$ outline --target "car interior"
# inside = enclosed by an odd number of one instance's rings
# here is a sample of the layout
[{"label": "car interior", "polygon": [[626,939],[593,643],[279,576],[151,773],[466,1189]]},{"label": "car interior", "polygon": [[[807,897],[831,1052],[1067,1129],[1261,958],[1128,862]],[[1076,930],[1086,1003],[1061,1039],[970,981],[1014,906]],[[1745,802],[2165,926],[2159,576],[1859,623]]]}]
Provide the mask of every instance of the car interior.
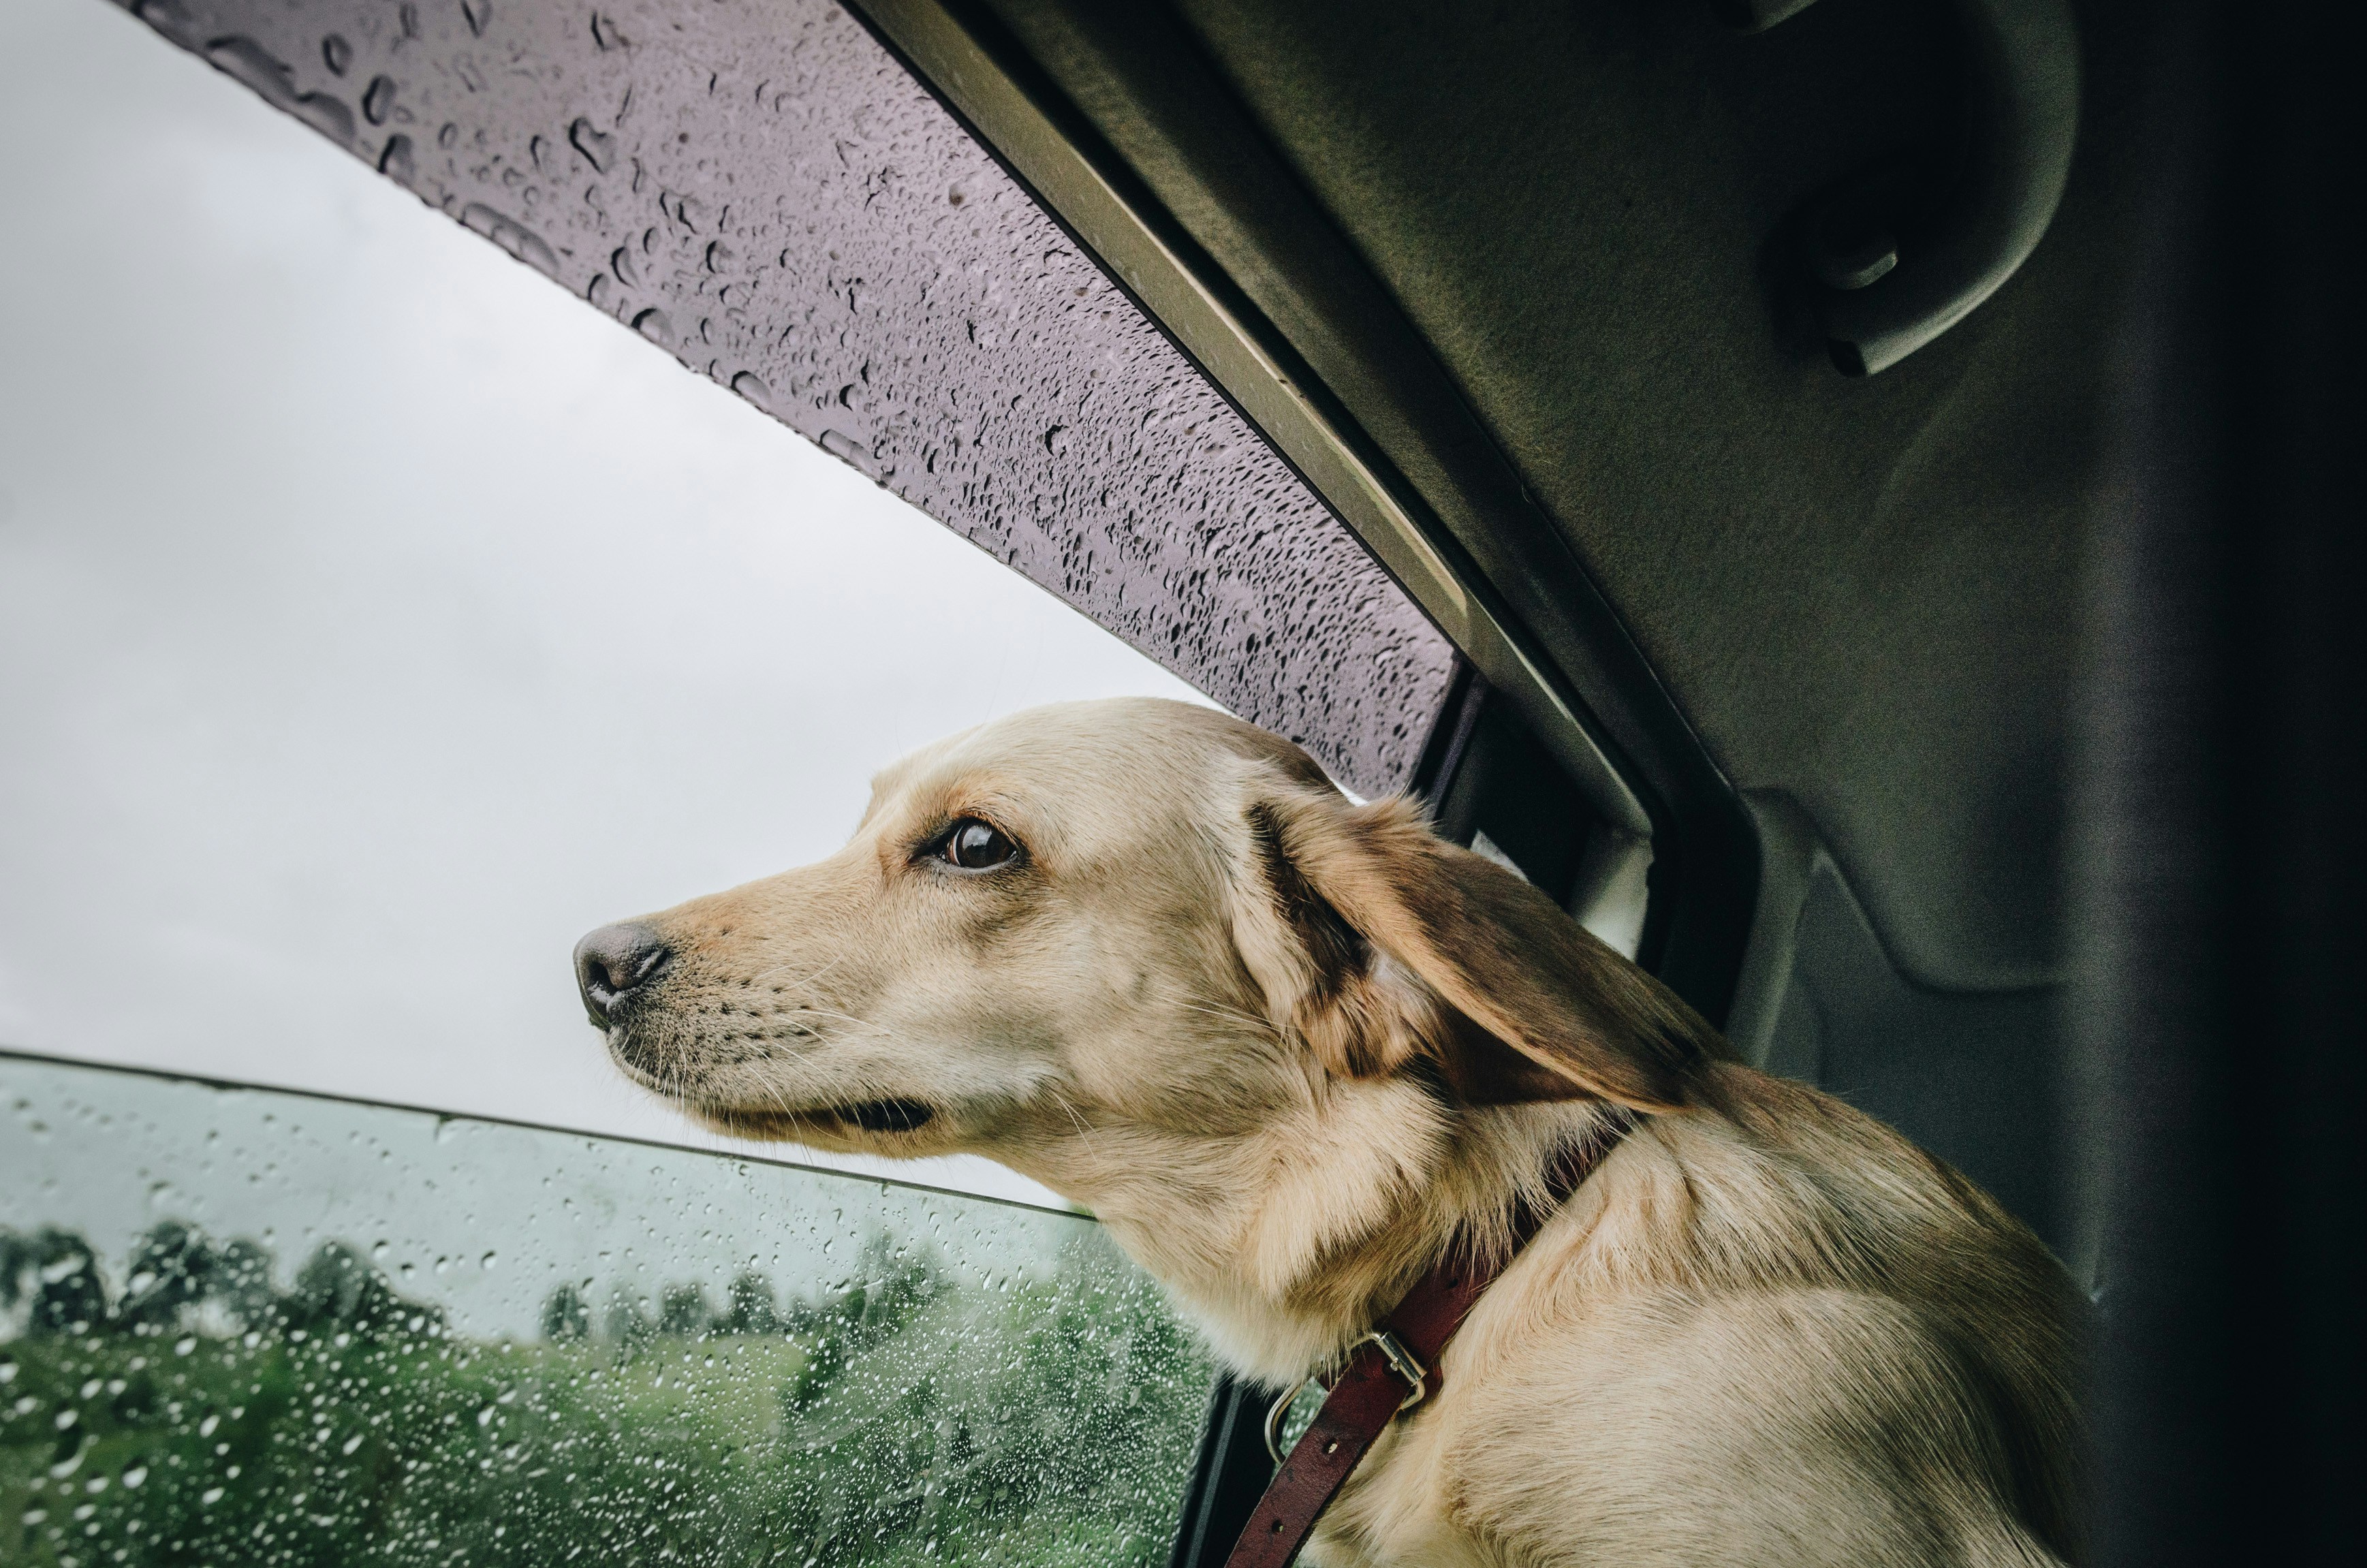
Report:
[{"label": "car interior", "polygon": [[[1896,1127],[1993,1194],[2053,1248],[2097,1305],[2090,1561],[2339,1551],[2358,1363],[2337,1259],[2357,1234],[2355,1078],[2358,491],[2348,360],[2358,313],[2335,225],[2357,182],[2356,109],[2312,9],[2067,0],[1533,0],[1452,6],[1392,0],[123,0],[130,13],[697,373],[710,377],[1123,637],[1232,710],[1300,742],[1356,795],[1417,794],[1444,834],[1504,862],[1684,996],[1754,1065],[1814,1084]],[[1175,1568],[1221,1563],[1274,1468],[1260,1426],[1272,1393],[1219,1379],[1199,1431],[1169,1559]]]}]

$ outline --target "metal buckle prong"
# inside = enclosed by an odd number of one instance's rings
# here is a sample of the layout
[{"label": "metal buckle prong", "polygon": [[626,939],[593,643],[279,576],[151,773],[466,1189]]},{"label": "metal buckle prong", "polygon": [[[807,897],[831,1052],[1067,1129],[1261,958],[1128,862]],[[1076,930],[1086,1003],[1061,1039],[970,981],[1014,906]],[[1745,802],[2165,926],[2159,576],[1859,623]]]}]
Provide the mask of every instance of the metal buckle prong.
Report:
[{"label": "metal buckle prong", "polygon": [[1348,1346],[1347,1354],[1351,1355],[1362,1345],[1370,1343],[1379,1349],[1390,1369],[1408,1383],[1410,1392],[1399,1407],[1400,1413],[1421,1403],[1427,1395],[1427,1369],[1391,1334],[1384,1329],[1369,1333]]}]

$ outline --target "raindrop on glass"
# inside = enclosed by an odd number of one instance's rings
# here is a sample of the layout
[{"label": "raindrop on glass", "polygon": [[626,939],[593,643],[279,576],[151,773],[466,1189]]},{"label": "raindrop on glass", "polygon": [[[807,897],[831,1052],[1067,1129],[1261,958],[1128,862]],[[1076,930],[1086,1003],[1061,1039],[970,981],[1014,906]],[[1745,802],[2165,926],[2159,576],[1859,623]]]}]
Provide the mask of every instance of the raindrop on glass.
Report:
[{"label": "raindrop on glass", "polygon": [[139,0],[133,8],[135,15],[169,38],[187,47],[195,47],[202,34],[198,23],[181,0]]},{"label": "raindrop on glass", "polygon": [[[485,204],[471,202],[463,209],[459,218],[463,225],[492,241],[511,256],[555,278],[560,270],[557,256],[541,237],[512,219]],[[438,1142],[459,1135],[458,1125],[447,1119],[438,1126]]]},{"label": "raindrop on glass", "polygon": [[572,124],[569,131],[569,141],[597,172],[606,174],[612,165],[615,155],[615,137],[600,132],[588,118],[579,117]]}]

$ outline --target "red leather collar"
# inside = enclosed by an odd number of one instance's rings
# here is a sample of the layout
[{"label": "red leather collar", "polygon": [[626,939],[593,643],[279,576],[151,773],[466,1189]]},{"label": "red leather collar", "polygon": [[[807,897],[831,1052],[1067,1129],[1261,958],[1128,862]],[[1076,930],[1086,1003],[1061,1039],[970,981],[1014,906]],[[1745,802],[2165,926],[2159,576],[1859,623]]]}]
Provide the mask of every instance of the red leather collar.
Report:
[{"label": "red leather collar", "polygon": [[1313,1422],[1281,1464],[1225,1563],[1227,1568],[1288,1568],[1324,1510],[1392,1419],[1440,1392],[1439,1356],[1474,1304],[1554,1212],[1637,1125],[1634,1116],[1615,1108],[1589,1138],[1564,1150],[1548,1174],[1551,1205],[1524,1209],[1515,1223],[1512,1245],[1492,1261],[1475,1260],[1461,1247],[1451,1248],[1372,1333],[1353,1346]]}]

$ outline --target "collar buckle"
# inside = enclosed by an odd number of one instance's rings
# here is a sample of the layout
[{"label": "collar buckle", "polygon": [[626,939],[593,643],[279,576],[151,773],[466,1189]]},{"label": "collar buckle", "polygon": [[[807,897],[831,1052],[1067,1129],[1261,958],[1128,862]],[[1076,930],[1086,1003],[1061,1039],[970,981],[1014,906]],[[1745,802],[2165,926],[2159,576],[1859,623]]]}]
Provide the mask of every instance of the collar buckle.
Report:
[{"label": "collar buckle", "polygon": [[1304,1379],[1283,1392],[1269,1406],[1263,1426],[1266,1448],[1278,1466],[1288,1457],[1280,1439],[1290,1410],[1309,1386],[1323,1386],[1327,1391],[1358,1348],[1368,1343],[1376,1346],[1389,1369],[1409,1385],[1410,1392],[1398,1408],[1399,1415],[1427,1398],[1427,1369],[1396,1335],[1384,1329],[1369,1333],[1348,1345],[1330,1371]]},{"label": "collar buckle", "polygon": [[1366,1344],[1374,1345],[1380,1352],[1390,1369],[1408,1384],[1410,1392],[1399,1407],[1399,1414],[1422,1402],[1428,1395],[1428,1370],[1394,1334],[1384,1328],[1368,1333],[1349,1346],[1347,1355],[1352,1356],[1356,1349]]}]

